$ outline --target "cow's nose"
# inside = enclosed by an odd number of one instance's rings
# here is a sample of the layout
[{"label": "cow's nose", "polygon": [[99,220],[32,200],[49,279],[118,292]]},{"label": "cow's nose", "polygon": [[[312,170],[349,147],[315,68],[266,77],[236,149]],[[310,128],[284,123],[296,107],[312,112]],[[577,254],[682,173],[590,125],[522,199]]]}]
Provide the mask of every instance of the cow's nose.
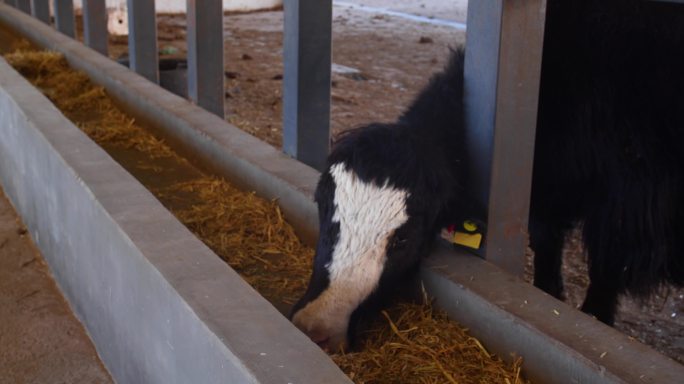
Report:
[{"label": "cow's nose", "polygon": [[312,341],[320,346],[321,346],[328,343],[330,339],[330,334],[327,332],[318,329],[314,329],[312,330],[304,330],[304,332]]},{"label": "cow's nose", "polygon": [[323,350],[327,352],[336,352],[345,347],[346,345],[346,341],[345,337],[339,337],[332,334],[332,332],[320,328],[304,329],[295,323],[302,332],[304,333],[315,343]]},{"label": "cow's nose", "polygon": [[327,352],[330,352],[330,339],[329,337],[322,340],[316,340],[312,339],[321,349]]},{"label": "cow's nose", "polygon": [[321,349],[327,353],[336,353],[345,350],[347,344],[345,338],[326,337],[325,339],[315,340],[317,339],[312,339]]}]

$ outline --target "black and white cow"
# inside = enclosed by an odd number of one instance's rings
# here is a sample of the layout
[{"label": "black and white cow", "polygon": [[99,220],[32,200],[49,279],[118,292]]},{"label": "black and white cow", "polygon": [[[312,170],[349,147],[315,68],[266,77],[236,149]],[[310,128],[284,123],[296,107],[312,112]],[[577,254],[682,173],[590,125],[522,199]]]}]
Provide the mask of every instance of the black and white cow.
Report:
[{"label": "black and white cow", "polygon": [[[567,230],[582,224],[591,280],[583,310],[612,325],[619,293],[646,295],[664,283],[684,284],[684,6],[641,0],[548,0],[530,221],[530,242],[535,254],[535,285],[558,297],[562,297],[561,252]],[[463,95],[463,52],[455,51],[444,72],[437,74],[396,123],[369,125],[345,135],[334,148],[316,191],[320,222],[320,234],[309,288],[292,311],[292,322],[322,346],[335,349],[352,339],[358,316],[413,273],[442,225],[455,215],[469,215],[465,187],[467,182]]]},{"label": "black and white cow", "polygon": [[363,306],[370,306],[389,289],[413,271],[430,246],[442,214],[455,203],[454,198],[463,194],[463,186],[458,183],[466,177],[462,159],[464,153],[463,108],[460,102],[463,92],[463,54],[455,51],[447,71],[435,77],[410,109],[394,124],[374,124],[349,132],[340,139],[329,157],[327,169],[321,176],[315,196],[319,210],[320,234],[314,261],[314,269],[308,290],[293,310],[292,321],[319,344],[335,348],[347,340],[350,319],[363,312]]}]

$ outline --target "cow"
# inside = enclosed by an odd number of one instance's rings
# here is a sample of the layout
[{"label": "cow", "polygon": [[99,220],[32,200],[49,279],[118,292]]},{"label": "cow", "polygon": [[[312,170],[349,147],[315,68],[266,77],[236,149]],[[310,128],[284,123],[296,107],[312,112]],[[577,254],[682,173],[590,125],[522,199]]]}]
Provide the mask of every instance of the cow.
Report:
[{"label": "cow", "polygon": [[[589,266],[590,285],[582,309],[607,324],[612,324],[619,294],[647,295],[665,283],[684,285],[684,21],[684,9],[677,5],[640,0],[548,0],[530,213],[530,245],[535,254],[534,285],[562,299],[561,258],[566,232],[580,224]],[[291,321],[321,347],[334,350],[353,342],[358,319],[381,302],[393,288],[411,277],[442,227],[458,218],[482,214],[469,196],[463,76],[464,51],[454,50],[443,72],[436,74],[395,123],[375,123],[350,131],[338,140],[320,177],[315,196],[319,211],[320,233],[309,287],[291,312]]]},{"label": "cow", "polygon": [[345,344],[352,332],[357,317],[379,300],[398,282],[408,278],[417,267],[422,256],[429,250],[433,236],[444,214],[459,203],[456,198],[465,187],[461,183],[465,176],[464,157],[463,105],[456,100],[461,100],[463,92],[463,52],[455,51],[445,72],[436,76],[408,110],[397,122],[388,124],[372,124],[346,133],[337,142],[328,159],[326,169],[321,175],[315,194],[318,207],[320,228],[312,275],[307,291],[293,309],[292,321],[315,342],[333,349]]},{"label": "cow", "polygon": [[530,216],[530,245],[535,253],[534,285],[562,299],[561,259],[563,244],[567,232],[576,225],[580,225],[589,268],[589,287],[581,309],[607,324],[613,325],[619,294],[625,293],[645,297],[665,283],[684,284],[684,58],[684,9],[681,5],[641,0],[599,0],[565,1],[548,1]]}]

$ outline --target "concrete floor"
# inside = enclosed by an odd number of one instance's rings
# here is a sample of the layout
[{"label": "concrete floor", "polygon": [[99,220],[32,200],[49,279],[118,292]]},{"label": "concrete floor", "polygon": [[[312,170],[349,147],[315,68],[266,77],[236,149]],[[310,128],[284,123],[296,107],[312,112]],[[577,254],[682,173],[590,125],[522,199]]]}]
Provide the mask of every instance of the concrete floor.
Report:
[{"label": "concrete floor", "polygon": [[113,383],[112,379],[100,360],[90,339],[82,325],[74,315],[55,283],[46,264],[8,200],[0,188],[0,383]]},{"label": "concrete floor", "polygon": [[372,0],[335,0],[334,4],[340,8],[347,4],[352,4],[370,8],[384,9],[390,11],[399,12],[436,19],[440,19],[460,22],[465,24],[466,18],[468,0]]}]

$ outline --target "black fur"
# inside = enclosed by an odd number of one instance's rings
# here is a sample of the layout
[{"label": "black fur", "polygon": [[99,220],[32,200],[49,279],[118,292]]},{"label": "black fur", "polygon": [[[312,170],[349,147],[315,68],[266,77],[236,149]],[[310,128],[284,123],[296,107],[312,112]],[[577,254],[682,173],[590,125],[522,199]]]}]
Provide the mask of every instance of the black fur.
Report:
[{"label": "black fur", "polygon": [[557,0],[548,2],[530,223],[531,245],[535,252],[535,285],[560,298],[563,289],[560,273],[562,244],[567,231],[576,224],[581,224],[583,239],[588,258],[591,284],[582,309],[606,323],[612,324],[619,294],[647,295],[663,283],[684,284],[684,227],[684,189],[684,6],[640,0],[563,1]]},{"label": "black fur", "polygon": [[[647,295],[664,283],[684,285],[684,6],[643,0],[548,0],[530,218],[530,242],[535,254],[535,285],[560,298],[563,288],[560,271],[563,244],[568,230],[579,224],[583,226],[583,239],[588,257],[591,284],[582,309],[611,325],[619,294]],[[387,265],[378,289],[358,311],[379,298],[417,266],[439,228],[455,214],[478,215],[466,192],[467,181],[463,97],[463,53],[455,50],[445,71],[435,76],[404,115],[394,124],[372,124],[344,135],[329,158],[329,165],[342,162],[363,180],[381,185],[387,180],[396,187],[409,190],[408,222],[398,229],[388,249]],[[294,311],[315,298],[328,286],[325,265],[329,260],[340,229],[331,224],[334,183],[328,172],[323,172],[316,195],[321,219],[321,232],[312,280],[307,292]]]}]

